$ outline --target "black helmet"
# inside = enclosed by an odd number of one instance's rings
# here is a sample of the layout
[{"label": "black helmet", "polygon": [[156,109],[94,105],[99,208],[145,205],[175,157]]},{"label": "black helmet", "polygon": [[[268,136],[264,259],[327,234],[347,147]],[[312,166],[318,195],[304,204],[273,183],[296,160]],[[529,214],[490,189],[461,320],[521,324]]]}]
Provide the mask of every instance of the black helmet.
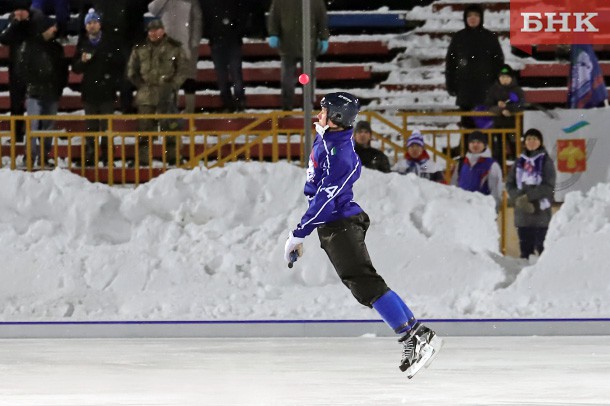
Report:
[{"label": "black helmet", "polygon": [[360,109],[360,101],[353,95],[346,92],[336,92],[327,94],[321,101],[321,107],[328,109],[328,118],[334,123],[339,126],[346,128],[352,127]]}]

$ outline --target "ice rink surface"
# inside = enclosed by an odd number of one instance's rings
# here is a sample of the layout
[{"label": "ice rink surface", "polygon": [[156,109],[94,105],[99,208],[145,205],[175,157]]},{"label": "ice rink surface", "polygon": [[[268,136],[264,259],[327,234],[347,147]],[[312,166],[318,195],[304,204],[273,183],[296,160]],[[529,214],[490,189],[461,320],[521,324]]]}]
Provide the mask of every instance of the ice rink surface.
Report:
[{"label": "ice rink surface", "polygon": [[122,405],[223,405],[282,405],[413,405],[610,405],[610,337],[589,336],[585,337],[446,337],[444,348],[431,366],[410,380],[396,368],[401,354],[400,346],[394,339],[369,337],[349,338],[199,339],[6,339],[0,344],[0,405],[51,405],[55,406]]}]

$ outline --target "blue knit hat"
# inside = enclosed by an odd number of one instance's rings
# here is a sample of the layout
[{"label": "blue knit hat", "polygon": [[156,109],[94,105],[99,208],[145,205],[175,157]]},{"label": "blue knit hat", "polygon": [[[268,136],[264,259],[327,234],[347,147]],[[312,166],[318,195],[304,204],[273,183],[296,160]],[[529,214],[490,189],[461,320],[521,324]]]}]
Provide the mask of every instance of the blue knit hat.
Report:
[{"label": "blue knit hat", "polygon": [[92,8],[90,9],[89,9],[87,14],[86,15],[84,20],[84,24],[86,25],[92,21],[96,21],[100,23],[101,25],[101,16]]},{"label": "blue knit hat", "polygon": [[414,130],[410,136],[407,141],[407,147],[409,147],[412,145],[418,145],[422,147],[424,147],[424,140],[422,135],[419,130]]}]

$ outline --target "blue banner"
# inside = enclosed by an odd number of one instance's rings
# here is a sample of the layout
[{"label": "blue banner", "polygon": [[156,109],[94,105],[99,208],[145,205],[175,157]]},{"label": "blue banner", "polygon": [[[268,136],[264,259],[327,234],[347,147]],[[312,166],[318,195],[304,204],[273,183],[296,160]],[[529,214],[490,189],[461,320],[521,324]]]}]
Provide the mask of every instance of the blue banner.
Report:
[{"label": "blue banner", "polygon": [[607,91],[602,70],[601,69],[596,55],[591,45],[574,44],[571,48],[571,67],[568,85],[568,104],[569,108],[588,108],[599,107],[608,97]]}]

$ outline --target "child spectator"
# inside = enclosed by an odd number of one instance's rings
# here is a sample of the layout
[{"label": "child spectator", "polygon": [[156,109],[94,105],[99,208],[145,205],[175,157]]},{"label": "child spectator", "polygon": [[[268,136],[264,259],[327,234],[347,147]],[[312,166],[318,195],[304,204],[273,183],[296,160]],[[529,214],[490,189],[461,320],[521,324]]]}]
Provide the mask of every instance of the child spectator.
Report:
[{"label": "child spectator", "polygon": [[[506,128],[515,128],[516,124],[515,119],[515,113],[523,110],[525,101],[525,95],[518,83],[513,70],[509,65],[503,65],[499,72],[498,79],[491,87],[488,92],[485,103],[489,111],[495,114],[493,118],[493,128],[501,129]],[[502,144],[500,135],[496,135],[493,144],[493,156],[498,161],[502,159]],[[515,135],[511,134],[507,139],[507,145],[513,152],[515,149]]]},{"label": "child spectator", "polygon": [[451,184],[472,192],[479,192],[486,195],[490,195],[496,200],[496,208],[499,208],[502,196],[502,174],[499,164],[491,157],[491,153],[487,147],[487,137],[479,131],[473,131],[468,138],[468,151],[465,156],[459,159],[458,164],[452,175]]},{"label": "child spectator", "polygon": [[437,163],[431,160],[429,155],[425,149],[424,139],[419,130],[414,130],[407,141],[407,151],[405,155],[405,159],[398,162],[392,169],[402,174],[407,174],[412,173],[419,177],[441,183],[445,183],[443,170],[438,167]]},{"label": "child spectator", "polygon": [[372,130],[369,121],[361,120],[356,125],[353,134],[355,151],[359,156],[363,166],[372,169],[378,170],[382,172],[387,173],[391,171],[388,157],[381,151],[371,146]]},{"label": "child spectator", "polygon": [[510,201],[514,206],[514,223],[517,228],[520,246],[521,258],[527,258],[536,252],[542,254],[544,247],[544,242],[552,214],[551,205],[553,200],[556,176],[554,165],[543,144],[543,135],[538,129],[530,128],[524,135],[524,151],[517,160],[507,178],[506,186]]}]

